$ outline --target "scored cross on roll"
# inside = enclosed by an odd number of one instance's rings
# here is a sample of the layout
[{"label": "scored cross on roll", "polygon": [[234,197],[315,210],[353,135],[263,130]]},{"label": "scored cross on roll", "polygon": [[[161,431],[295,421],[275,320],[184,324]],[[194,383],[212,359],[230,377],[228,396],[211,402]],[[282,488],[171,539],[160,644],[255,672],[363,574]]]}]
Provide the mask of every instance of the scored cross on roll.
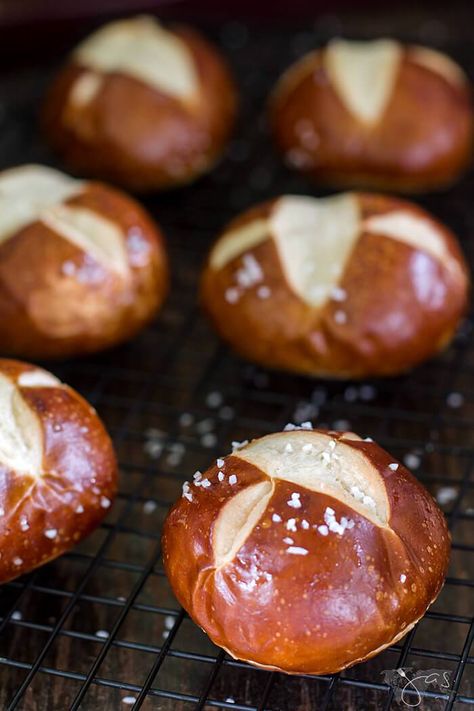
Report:
[{"label": "scored cross on roll", "polygon": [[201,281],[202,302],[218,332],[244,357],[266,365],[320,376],[351,377],[392,374],[407,370],[444,347],[450,340],[466,308],[468,287],[468,270],[456,239],[447,228],[415,204],[395,198],[365,193],[349,193],[322,199],[299,196],[284,196],[257,206],[240,216],[228,225],[212,248]]},{"label": "scored cross on roll", "polygon": [[0,359],[0,555],[0,584],[31,570],[60,555],[91,532],[109,511],[116,493],[117,481],[117,465],[111,441],[95,410],[76,392],[47,371],[22,362]]},{"label": "scored cross on roll", "polygon": [[197,472],[183,487],[183,495],[168,514],[163,531],[164,568],[179,602],[211,639],[234,657],[260,666],[292,673],[330,674],[373,656],[408,633],[441,591],[449,559],[450,539],[444,516],[428,492],[404,467],[370,439],[363,440],[352,432],[315,431],[308,423],[240,445],[231,455],[218,460],[204,473]]},{"label": "scored cross on roll", "polygon": [[0,172],[0,353],[30,357],[63,357],[100,350],[130,338],[153,317],[164,299],[168,282],[167,258],[160,230],[138,203],[122,193],[101,183],[79,181],[50,168],[34,165],[27,165]]},{"label": "scored cross on roll", "polygon": [[394,40],[352,41],[335,39],[322,49],[309,53],[286,71],[278,83],[271,98],[271,122],[276,141],[290,166],[307,173],[325,184],[415,191],[430,189],[452,182],[472,158],[473,120],[470,83],[460,67],[446,55],[427,47],[403,45]]}]

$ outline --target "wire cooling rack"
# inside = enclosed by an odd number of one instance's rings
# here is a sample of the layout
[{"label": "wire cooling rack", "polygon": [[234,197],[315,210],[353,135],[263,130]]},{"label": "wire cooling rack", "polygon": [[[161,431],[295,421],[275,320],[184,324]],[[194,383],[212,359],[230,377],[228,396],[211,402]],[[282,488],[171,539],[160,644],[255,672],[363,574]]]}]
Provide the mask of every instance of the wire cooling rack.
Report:
[{"label": "wire cooling rack", "polygon": [[[195,303],[198,267],[213,236],[233,214],[255,202],[284,192],[320,194],[302,178],[287,172],[274,152],[266,132],[263,104],[269,88],[287,63],[341,30],[350,35],[394,33],[395,18],[356,20],[349,25],[332,15],[302,28],[250,29],[233,22],[213,32],[232,62],[243,95],[240,125],[224,161],[213,174],[187,189],[147,199],[146,204],[165,229],[172,259],[173,289],[156,323],[127,347],[94,357],[49,367],[94,403],[114,438],[121,465],[120,495],[104,524],[80,546],[36,572],[3,586],[0,591],[0,708],[46,711],[69,709],[119,709],[279,711],[401,709],[410,705],[423,709],[474,709],[473,657],[474,513],[473,463],[474,445],[474,346],[469,321],[463,327],[451,349],[403,378],[357,383],[325,382],[265,371],[240,361],[216,340]],[[290,677],[254,668],[234,660],[213,645],[177,605],[163,572],[160,553],[160,528],[170,504],[180,495],[182,481],[230,448],[230,441],[253,437],[282,428],[287,421],[310,420],[334,428],[349,428],[372,437],[407,464],[439,500],[448,518],[453,538],[452,560],[446,584],[434,606],[408,636],[372,660],[332,677]],[[54,67],[37,65],[3,72],[0,77],[0,158],[2,167],[29,161],[54,162],[37,133],[36,111]],[[474,229],[474,174],[470,174],[450,191],[420,201],[457,231],[472,266]],[[423,18],[398,32],[405,39],[437,44],[454,55],[474,77],[474,50],[449,25]],[[398,670],[425,677],[434,669],[439,683],[418,682],[400,698],[402,683]]]}]

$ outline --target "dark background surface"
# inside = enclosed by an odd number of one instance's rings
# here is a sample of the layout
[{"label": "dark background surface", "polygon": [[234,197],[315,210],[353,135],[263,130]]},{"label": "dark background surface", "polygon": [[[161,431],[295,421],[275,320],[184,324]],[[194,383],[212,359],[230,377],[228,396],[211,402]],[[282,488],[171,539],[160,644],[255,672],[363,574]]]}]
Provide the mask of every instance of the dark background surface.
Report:
[{"label": "dark background surface", "polygon": [[[255,202],[286,192],[324,194],[303,178],[284,169],[269,140],[264,110],[267,93],[284,67],[337,33],[359,38],[389,35],[438,47],[450,53],[474,77],[473,14],[470,3],[432,4],[429,9],[407,3],[396,9],[380,11],[380,3],[361,3],[358,11],[304,3],[262,4],[254,3],[217,4],[169,3],[161,14],[174,19],[189,18],[219,44],[232,65],[242,95],[240,121],[225,157],[215,172],[186,189],[149,197],[144,202],[165,230],[172,260],[173,284],[166,306],[153,325],[130,344],[97,357],[48,366],[87,397],[99,410],[114,438],[121,464],[120,496],[105,523],[85,542],[60,559],[0,590],[0,707],[36,711],[75,708],[112,711],[133,708],[122,700],[136,698],[136,708],[181,711],[217,708],[276,711],[404,709],[384,682],[383,669],[412,668],[450,670],[450,690],[431,689],[416,708],[474,710],[472,602],[474,595],[474,348],[469,320],[449,351],[406,376],[377,382],[351,383],[325,382],[264,371],[240,361],[218,342],[197,308],[196,293],[199,266],[212,239],[229,218]],[[162,572],[159,542],[160,528],[169,505],[179,496],[182,482],[229,448],[231,440],[250,438],[283,427],[287,421],[307,420],[337,428],[351,427],[363,436],[369,435],[409,465],[435,496],[450,498],[444,505],[453,536],[453,553],[447,584],[431,611],[404,640],[378,657],[332,678],[292,678],[255,669],[234,661],[213,646],[179,609]],[[37,131],[37,113],[45,90],[65,50],[98,21],[90,13],[96,2],[0,3],[0,168],[31,161],[58,165]],[[474,175],[471,170],[452,190],[418,199],[457,232],[472,267],[474,263]],[[28,23],[18,24],[19,12],[27,6],[40,8]],[[45,21],[52,12],[62,14],[62,20]],[[116,0],[102,6],[124,6]]]}]

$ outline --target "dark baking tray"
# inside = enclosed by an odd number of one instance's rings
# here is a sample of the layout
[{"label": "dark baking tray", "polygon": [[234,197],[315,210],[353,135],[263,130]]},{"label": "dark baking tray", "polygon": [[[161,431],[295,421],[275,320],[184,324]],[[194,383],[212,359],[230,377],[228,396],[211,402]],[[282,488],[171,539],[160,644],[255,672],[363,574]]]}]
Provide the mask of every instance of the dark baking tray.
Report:
[{"label": "dark baking tray", "polygon": [[[281,70],[304,52],[340,32],[353,37],[393,34],[407,40],[429,43],[450,52],[474,77],[474,51],[470,39],[473,17],[469,10],[455,9],[437,16],[415,13],[325,15],[303,25],[247,26],[235,21],[204,29],[221,45],[231,61],[242,92],[241,119],[234,139],[218,170],[191,187],[144,200],[166,232],[172,260],[173,287],[165,308],[155,323],[129,345],[101,355],[49,367],[94,403],[113,435],[121,464],[120,496],[106,521],[88,540],[55,562],[0,589],[0,708],[46,711],[71,708],[110,710],[136,708],[181,711],[218,708],[275,711],[406,709],[409,703],[421,709],[474,709],[473,657],[474,519],[473,457],[474,447],[474,345],[468,320],[450,350],[405,377],[361,384],[326,382],[265,371],[240,361],[218,342],[198,310],[196,293],[199,265],[212,238],[232,215],[255,202],[285,192],[323,194],[308,182],[284,169],[266,133],[264,99]],[[232,659],[214,646],[177,606],[163,573],[160,555],[160,528],[167,510],[190,474],[230,448],[230,441],[266,434],[298,419],[346,427],[371,436],[409,464],[434,495],[442,496],[453,536],[452,562],[445,588],[427,615],[404,640],[370,661],[333,677],[290,677],[252,668]],[[59,57],[52,61],[24,61],[0,72],[0,168],[31,160],[55,164],[37,129],[37,109]],[[473,266],[474,262],[474,175],[471,171],[452,190],[418,199],[456,231]],[[421,694],[400,698],[385,671],[400,668],[449,672],[449,688],[416,682]]]}]

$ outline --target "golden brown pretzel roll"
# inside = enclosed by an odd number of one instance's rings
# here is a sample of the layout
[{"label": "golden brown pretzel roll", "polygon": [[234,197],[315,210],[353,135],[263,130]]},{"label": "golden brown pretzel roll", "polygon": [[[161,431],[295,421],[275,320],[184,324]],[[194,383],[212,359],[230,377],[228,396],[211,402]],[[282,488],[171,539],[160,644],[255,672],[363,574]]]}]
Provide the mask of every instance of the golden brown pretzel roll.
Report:
[{"label": "golden brown pretzel roll", "polygon": [[407,370],[433,354],[449,342],[466,307],[468,286],[467,268],[455,238],[449,230],[422,209],[407,201],[373,194],[347,193],[325,199],[297,196],[284,196],[248,211],[229,224],[211,250],[201,283],[201,299],[219,334],[246,358],[265,365],[325,377],[359,377],[393,374]]},{"label": "golden brown pretzel roll", "polygon": [[164,568],[179,602],[212,640],[237,659],[289,673],[331,674],[370,657],[401,638],[420,618],[441,590],[449,561],[450,538],[443,515],[426,489],[399,463],[372,441],[363,441],[352,433],[335,433],[306,429],[296,429],[259,438],[211,466],[204,474],[196,473],[193,482],[184,484],[183,495],[168,514],[163,533]]},{"label": "golden brown pretzel roll", "polygon": [[95,410],[76,392],[47,371],[25,363],[0,359],[0,470],[2,481],[0,492],[0,583],[4,582],[29,571],[60,555],[91,532],[100,522],[112,504],[116,491],[117,466],[111,441]]},{"label": "golden brown pretzel roll", "polygon": [[118,182],[128,188],[142,191],[166,188],[186,183],[209,170],[220,156],[232,129],[236,108],[235,89],[223,57],[196,32],[187,28],[165,29],[152,17],[141,16],[113,22],[98,30],[79,45],[57,77],[48,95],[44,109],[44,125],[51,142],[71,168],[82,173]]},{"label": "golden brown pretzel roll", "polygon": [[447,56],[425,47],[405,46],[387,39],[367,42],[332,41],[326,48],[309,54],[290,68],[278,83],[271,100],[271,120],[275,138],[289,165],[309,174],[320,182],[337,186],[353,186],[414,191],[426,190],[451,183],[465,167],[472,155],[473,122],[470,85],[460,68]]},{"label": "golden brown pretzel roll", "polygon": [[57,358],[93,352],[129,339],[155,315],[164,298],[168,283],[167,259],[160,230],[138,203],[115,189],[99,183],[78,181],[50,168],[28,165],[0,172],[0,353],[31,358]]}]

